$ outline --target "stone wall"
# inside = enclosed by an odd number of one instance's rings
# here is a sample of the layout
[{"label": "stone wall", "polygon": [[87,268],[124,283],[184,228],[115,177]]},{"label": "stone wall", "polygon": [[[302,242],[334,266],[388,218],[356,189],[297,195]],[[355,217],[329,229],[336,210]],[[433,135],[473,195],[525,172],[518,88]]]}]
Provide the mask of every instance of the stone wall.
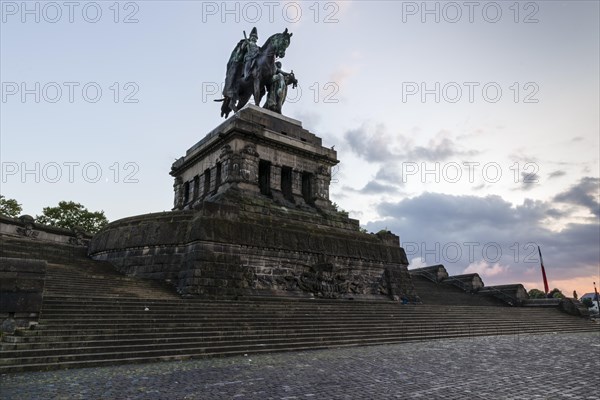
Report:
[{"label": "stone wall", "polygon": [[182,270],[179,285],[181,292],[190,295],[213,295],[224,294],[232,296],[243,294],[248,295],[305,295],[332,298],[360,295],[383,294],[382,269],[380,265],[345,257],[337,257],[326,262],[320,254],[306,251],[290,251],[257,247],[199,242],[192,246]]},{"label": "stone wall", "polygon": [[406,268],[408,261],[397,236],[388,232],[377,235],[360,232],[355,221],[340,213],[322,214],[276,207],[271,201],[229,191],[226,197],[219,198],[217,202],[205,202],[195,211],[186,210],[140,216],[113,222],[95,236],[90,246],[90,253],[93,258],[110,262],[126,274],[149,278],[170,280],[183,296],[237,296],[266,295],[369,298],[377,298],[398,296],[415,297],[414,289]]},{"label": "stone wall", "polygon": [[47,263],[43,260],[24,259],[0,257],[0,321],[2,321],[2,331],[12,333],[16,327],[21,327],[26,326],[32,321],[36,321],[39,315],[42,303],[42,295],[44,287]]},{"label": "stone wall", "polygon": [[3,331],[12,331],[16,327],[24,327],[37,320],[42,302],[42,296],[45,280],[47,262],[64,262],[87,256],[87,248],[92,236],[80,230],[71,230],[35,223],[34,218],[28,215],[23,215],[17,218],[11,218],[4,216],[0,216],[0,239],[2,243],[0,250],[0,318],[3,322]]},{"label": "stone wall", "polygon": [[127,218],[112,222],[94,237],[89,246],[89,252],[93,259],[107,261],[111,263],[120,271],[128,275],[137,276],[144,278],[177,281],[180,269],[185,255],[188,251],[189,238],[189,223],[195,212],[186,210],[161,213],[148,214],[140,216]]},{"label": "stone wall", "polygon": [[28,215],[23,215],[17,218],[12,218],[0,215],[0,235],[31,238],[43,242],[53,242],[55,243],[87,246],[91,239],[91,235],[81,230],[73,230],[35,223],[34,218]]}]

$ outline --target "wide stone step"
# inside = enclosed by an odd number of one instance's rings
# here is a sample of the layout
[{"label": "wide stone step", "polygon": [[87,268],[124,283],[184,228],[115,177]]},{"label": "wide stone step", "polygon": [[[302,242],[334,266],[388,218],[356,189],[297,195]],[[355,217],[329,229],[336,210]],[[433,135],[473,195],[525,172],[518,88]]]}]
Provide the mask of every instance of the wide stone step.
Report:
[{"label": "wide stone step", "polygon": [[[63,355],[79,354],[77,355],[118,352],[133,354],[148,351],[175,351],[196,346],[217,347],[225,345],[242,345],[253,346],[257,345],[270,346],[279,345],[291,342],[297,343],[306,342],[318,342],[327,341],[331,343],[350,340],[362,340],[372,337],[372,332],[352,332],[341,333],[333,339],[320,335],[304,335],[292,334],[284,332],[265,335],[243,335],[241,331],[239,336],[211,336],[193,340],[182,341],[168,340],[157,340],[141,344],[125,343],[111,344],[90,342],[80,347],[64,346],[60,343],[56,343],[56,347],[48,349],[23,349],[4,351],[3,359],[19,358],[24,360],[36,357],[55,357]],[[469,331],[460,329],[433,329],[414,331],[381,331],[377,333],[377,338],[385,340],[396,340],[407,337],[412,337],[442,335],[446,336],[469,333],[479,335],[488,334],[520,334],[534,332],[540,332],[540,330],[532,327],[519,329],[509,325],[502,327],[497,327],[493,329]]]},{"label": "wide stone step", "polygon": [[56,304],[63,305],[83,304],[109,306],[116,305],[125,305],[129,302],[132,304],[138,304],[141,302],[147,302],[158,305],[180,304],[184,306],[205,305],[249,305],[259,307],[275,307],[277,308],[295,306],[300,307],[327,306],[334,307],[368,307],[373,308],[373,306],[395,308],[404,308],[411,305],[398,305],[398,303],[375,301],[340,300],[337,304],[335,303],[322,300],[282,301],[280,303],[259,301],[243,300],[222,300],[216,301],[196,299],[183,299],[179,297],[169,301],[162,299],[140,299],[136,297],[126,298],[118,298],[118,304],[103,296],[93,296],[79,297],[60,295],[47,295],[44,299],[45,303],[51,305]]},{"label": "wide stone step", "polygon": [[[176,328],[180,330],[237,330],[241,328],[250,329],[270,329],[281,326],[293,328],[311,327],[335,327],[351,329],[365,327],[383,328],[389,326],[399,328],[417,326],[440,326],[456,324],[460,326],[497,326],[501,324],[511,324],[529,323],[525,320],[519,321],[498,321],[466,322],[458,320],[451,321],[450,320],[429,322],[425,321],[402,321],[374,323],[370,321],[322,321],[317,324],[306,324],[296,321],[287,321],[260,323],[221,322],[205,323],[194,323],[184,322],[176,324],[138,324],[134,327],[124,324],[120,325],[102,324],[74,325],[70,326],[60,325],[50,326],[42,325],[34,330],[17,331],[22,336],[61,335],[55,332],[66,332],[88,334],[96,332],[153,332],[162,329],[169,329]],[[572,321],[564,321],[557,320],[539,324],[543,327],[557,327],[574,325],[583,326],[591,325]]]},{"label": "wide stone step", "polygon": [[[348,331],[361,330],[370,330],[375,336],[380,331],[385,331],[389,329],[394,329],[399,331],[433,329],[437,330],[457,327],[461,329],[468,329],[472,330],[483,329],[487,330],[491,329],[509,327],[520,327],[527,326],[527,321],[509,321],[493,323],[463,323],[459,321],[452,322],[439,322],[422,323],[412,322],[401,322],[394,324],[376,324],[332,322],[308,326],[300,324],[287,323],[283,324],[269,324],[243,325],[238,323],[206,325],[188,324],[163,325],[159,328],[152,325],[139,326],[133,327],[117,326],[72,327],[68,329],[48,329],[23,332],[22,337],[49,336],[69,337],[70,335],[91,337],[98,336],[119,336],[123,335],[134,336],[157,337],[171,334],[176,330],[181,336],[191,332],[207,335],[213,334],[226,335],[236,334],[240,332],[269,332],[284,331],[322,332],[327,333],[333,331],[344,330]],[[535,329],[540,329],[548,332],[571,328],[581,328],[593,330],[598,330],[597,325],[572,322],[563,322],[558,321],[545,324],[538,324]]]},{"label": "wide stone step", "polygon": [[[176,299],[172,300],[162,299],[144,299],[129,297],[122,297],[111,299],[104,297],[98,297],[91,299],[83,299],[79,297],[64,297],[58,298],[51,296],[44,296],[44,309],[82,307],[97,307],[108,310],[116,308],[127,307],[181,307],[187,309],[196,309],[221,307],[240,308],[245,307],[279,309],[302,308],[311,309],[317,307],[323,309],[327,307],[342,310],[347,309],[388,310],[409,310],[417,308],[421,311],[432,310],[442,311],[451,310],[479,311],[494,313],[514,312],[514,310],[525,310],[521,308],[504,308],[485,306],[460,306],[400,305],[396,303],[360,302],[347,301],[333,304],[320,301],[290,302],[282,302],[282,304],[242,302],[213,302]],[[535,309],[526,309],[531,312]]]},{"label": "wide stone step", "polygon": [[[285,348],[278,349],[278,350],[267,348],[243,349],[245,350],[234,349],[219,351],[210,350],[205,352],[191,353],[183,355],[176,355],[150,356],[146,355],[127,358],[114,359],[105,357],[100,359],[63,362],[59,363],[55,362],[49,362],[45,359],[26,363],[19,363],[14,365],[0,366],[0,374],[15,372],[46,370],[79,368],[105,366],[121,364],[130,364],[166,361],[185,360],[195,358],[220,357],[227,356],[260,354],[264,352],[285,351],[297,351],[328,348],[332,346],[321,343],[319,344],[301,345],[295,346],[289,345]],[[339,344],[336,347],[356,346],[356,344],[349,344],[345,345]],[[375,344],[388,344],[386,343],[372,343]]]},{"label": "wide stone step", "polygon": [[[135,314],[108,316],[104,318],[74,318],[70,316],[49,319],[44,316],[40,319],[40,325],[49,326],[72,324],[85,325],[103,323],[114,325],[122,324],[126,325],[146,323],[156,324],[181,321],[191,323],[221,323],[229,321],[245,322],[294,321],[305,323],[317,322],[331,319],[343,321],[362,321],[366,322],[379,321],[384,317],[387,321],[394,320],[427,320],[431,319],[442,320],[451,320],[474,321],[478,320],[489,321],[511,321],[517,319],[531,321],[531,315],[498,315],[487,318],[483,315],[446,315],[442,314],[434,315],[415,315],[408,319],[409,315],[385,313],[380,315],[374,314],[352,315],[308,313],[289,313],[271,314],[255,313],[251,315],[245,314],[231,314],[227,315],[221,314],[199,315],[154,315],[148,314]],[[541,316],[538,320],[542,322],[547,319]],[[564,320],[557,315],[558,320]]]},{"label": "wide stone step", "polygon": [[407,315],[434,316],[446,314],[453,315],[464,315],[493,316],[497,315],[512,316],[526,315],[531,316],[566,315],[557,310],[545,310],[541,308],[514,308],[504,312],[499,312],[495,310],[475,309],[460,309],[450,308],[446,309],[416,308],[372,308],[343,308],[337,309],[329,307],[250,307],[241,305],[236,307],[228,306],[209,305],[197,307],[183,305],[179,306],[163,306],[143,302],[133,305],[113,306],[104,310],[100,307],[90,307],[86,306],[74,307],[51,307],[44,303],[41,311],[43,315],[52,315],[53,318],[61,315],[77,315],[83,317],[90,314],[97,315],[114,315],[117,319],[119,315],[138,314],[150,315],[167,313],[177,315],[207,315],[227,313],[232,313],[237,315],[266,314],[275,313],[279,315],[285,314],[324,315]]},{"label": "wide stone step", "polygon": [[66,296],[58,297],[54,295],[46,295],[44,299],[44,304],[51,306],[58,305],[70,306],[75,305],[96,305],[106,307],[132,305],[143,303],[159,305],[174,305],[179,304],[184,307],[205,306],[241,306],[264,307],[278,308],[297,307],[330,307],[340,309],[348,308],[387,309],[408,309],[418,307],[422,310],[433,309],[442,310],[450,308],[455,309],[487,310],[491,312],[503,312],[507,310],[518,309],[509,307],[474,306],[466,305],[400,305],[396,303],[373,301],[356,301],[342,300],[337,304],[320,300],[291,301],[278,303],[268,302],[237,301],[233,300],[212,301],[175,298],[171,300],[161,299],[141,299],[137,297],[130,296],[130,298],[124,297],[112,300],[103,296],[89,296],[84,297]]},{"label": "wide stone step", "polygon": [[[310,322],[294,319],[280,321],[267,320],[254,322],[250,321],[242,322],[233,320],[225,321],[211,321],[201,322],[179,321],[157,323],[149,322],[137,323],[134,328],[129,324],[94,323],[86,324],[63,324],[39,325],[35,331],[43,331],[48,332],[69,330],[75,333],[79,332],[122,329],[131,332],[147,331],[157,326],[174,329],[194,328],[201,329],[217,328],[222,330],[233,329],[243,327],[249,329],[260,329],[264,327],[274,327],[281,325],[298,327],[319,325],[352,328],[370,326],[378,327],[393,326],[397,327],[408,326],[427,326],[431,325],[438,326],[456,324],[467,326],[495,326],[503,324],[531,323],[526,320],[503,320],[478,322],[474,320],[467,321],[453,320],[429,321],[412,321],[400,320],[383,322],[356,320],[326,320]],[[546,322],[539,321],[538,325],[551,328],[579,324],[578,322],[555,320]],[[23,336],[34,336],[31,334],[23,334]]]},{"label": "wide stone step", "polygon": [[595,325],[576,323],[550,323],[546,326],[542,325],[531,326],[525,321],[516,321],[492,324],[483,322],[466,324],[458,321],[442,321],[425,323],[406,322],[400,325],[386,324],[354,326],[350,328],[346,325],[333,323],[313,326],[282,324],[262,326],[241,326],[235,323],[229,326],[195,327],[174,330],[165,328],[127,329],[108,329],[93,331],[83,331],[75,332],[68,330],[48,332],[43,336],[37,337],[33,336],[11,337],[14,344],[22,345],[35,344],[42,348],[49,342],[69,342],[68,346],[72,346],[78,342],[100,342],[118,340],[129,341],[162,340],[178,340],[185,338],[219,337],[223,338],[258,335],[308,335],[338,336],[348,334],[376,334],[390,332],[422,332],[428,330],[434,330],[483,331],[489,332],[495,329],[512,329],[516,331],[532,330],[537,331],[550,331],[558,329],[576,329],[593,330]]},{"label": "wide stone step", "polygon": [[273,312],[338,313],[343,314],[360,313],[367,314],[371,313],[384,314],[391,313],[401,315],[416,314],[420,315],[427,314],[441,314],[445,312],[469,314],[492,315],[549,315],[539,311],[546,311],[539,308],[515,308],[505,311],[476,308],[451,308],[442,310],[438,308],[418,307],[420,308],[406,307],[359,307],[307,306],[295,306],[281,307],[253,305],[203,304],[196,305],[183,303],[165,304],[154,304],[148,301],[143,301],[136,304],[127,303],[121,304],[116,298],[112,305],[77,304],[49,304],[44,300],[43,311],[46,315],[71,314],[94,314],[98,315],[120,313],[177,313],[188,314],[199,313],[204,314],[208,313],[233,312],[240,314],[246,312]]},{"label": "wide stone step", "polygon": [[99,314],[91,313],[82,314],[76,313],[61,313],[51,314],[43,313],[39,321],[43,325],[70,323],[76,322],[86,324],[92,322],[129,323],[150,321],[154,322],[171,321],[204,322],[211,321],[215,322],[233,320],[239,321],[278,320],[297,319],[309,322],[313,320],[318,321],[330,319],[337,320],[372,320],[391,319],[400,320],[404,319],[425,320],[429,319],[444,320],[462,319],[467,321],[474,320],[482,320],[486,321],[503,320],[526,319],[531,321],[538,320],[543,321],[547,319],[565,319],[560,316],[537,316],[529,314],[516,314],[508,315],[496,314],[492,315],[480,314],[459,314],[447,315],[431,313],[426,314],[381,312],[382,313],[363,313],[353,312],[345,313],[332,311],[324,312],[289,312],[281,311],[245,313],[241,312],[230,312],[226,314],[217,312],[202,312],[194,313],[163,311],[159,312],[146,312],[142,311]]},{"label": "wide stone step", "polygon": [[[49,368],[83,367],[88,361],[101,361],[107,366],[106,362],[119,363],[127,363],[134,358],[147,360],[168,359],[184,359],[205,356],[250,354],[267,351],[281,351],[335,347],[380,344],[400,343],[406,341],[444,339],[444,338],[486,336],[490,335],[490,332],[481,334],[467,333],[450,334],[442,333],[437,333],[430,335],[409,336],[404,334],[390,337],[366,337],[342,339],[325,339],[314,341],[293,341],[278,343],[261,342],[257,343],[226,344],[213,346],[202,346],[195,344],[189,347],[182,347],[167,350],[159,349],[154,349],[135,352],[135,354],[122,352],[109,352],[89,354],[70,354],[46,357],[4,358],[0,361],[0,372],[12,372],[22,370],[27,370],[31,367],[38,369],[42,364]],[[503,334],[514,334],[513,330],[506,330]],[[99,364],[87,363],[88,366]]]},{"label": "wide stone step", "polygon": [[[47,348],[54,346],[59,342],[64,346],[73,347],[85,343],[104,343],[108,344],[129,343],[141,343],[165,340],[171,342],[198,338],[215,337],[229,338],[243,336],[295,335],[316,336],[320,335],[331,336],[338,336],[351,333],[356,334],[391,333],[400,331],[405,332],[413,331],[418,332],[427,329],[440,329],[440,325],[430,326],[414,326],[404,325],[400,327],[392,326],[377,326],[355,327],[350,330],[345,327],[341,327],[334,325],[321,325],[313,327],[301,326],[292,326],[283,324],[276,327],[246,327],[242,328],[238,326],[226,327],[214,327],[192,328],[185,330],[157,329],[129,331],[123,330],[107,330],[88,332],[84,334],[77,334],[71,331],[55,331],[43,336],[10,336],[3,346],[4,350]],[[449,324],[446,326],[452,329],[468,330],[482,328],[461,324]],[[519,324],[513,324],[514,327],[519,327]]]},{"label": "wide stone step", "polygon": [[[260,325],[267,326],[287,324],[288,325],[300,325],[304,324],[308,326],[328,324],[347,325],[382,325],[391,324],[396,325],[409,324],[437,323],[488,324],[504,322],[512,322],[516,323],[523,322],[531,323],[531,319],[524,318],[518,319],[513,318],[480,320],[476,318],[469,320],[458,318],[442,318],[438,319],[430,318],[418,319],[414,318],[382,320],[373,321],[361,319],[350,320],[346,319],[330,319],[317,320],[311,319],[307,324],[305,320],[277,319],[260,321]],[[16,334],[25,335],[36,335],[41,331],[79,329],[129,329],[145,329],[149,326],[156,329],[163,326],[150,321],[144,324],[140,323],[133,325],[129,323],[114,324],[109,321],[91,321],[87,323],[82,323],[78,321],[73,321],[67,324],[47,324],[43,323],[37,326],[35,330],[18,330]],[[248,326],[259,325],[259,320],[241,321],[232,318],[231,320],[213,320],[191,321],[184,320],[176,325],[180,327],[193,327],[197,326],[206,327],[220,327],[224,329],[233,326]],[[537,320],[536,323],[543,324],[571,323],[588,324],[584,319],[580,321],[575,318],[566,319],[557,317]]]},{"label": "wide stone step", "polygon": [[404,320],[424,321],[429,320],[445,321],[460,320],[467,322],[479,320],[484,322],[522,320],[528,321],[532,323],[553,320],[563,321],[568,320],[576,321],[580,317],[566,316],[552,314],[545,316],[541,315],[521,314],[504,315],[500,314],[489,315],[481,314],[464,314],[456,313],[440,314],[430,313],[423,315],[414,313],[408,314],[386,313],[374,314],[351,313],[345,314],[339,313],[311,312],[295,312],[289,313],[276,311],[269,313],[258,312],[252,313],[240,313],[232,312],[227,314],[223,313],[172,314],[168,313],[134,313],[97,316],[93,318],[73,318],[67,314],[50,318],[42,317],[39,322],[43,325],[55,325],[65,323],[80,323],[84,324],[95,323],[127,324],[131,321],[144,322],[177,321],[206,323],[211,322],[219,323],[229,321],[247,322],[252,321],[271,321],[296,320],[305,322],[331,320],[366,321],[387,320],[385,321]]},{"label": "wide stone step", "polygon": [[401,315],[418,314],[443,314],[444,312],[470,314],[489,315],[541,315],[538,308],[520,308],[505,312],[495,310],[475,309],[470,310],[458,309],[443,310],[427,308],[414,309],[397,307],[393,308],[343,307],[338,308],[332,307],[265,307],[214,305],[193,306],[181,304],[181,306],[173,305],[155,305],[143,302],[135,305],[121,305],[115,304],[109,307],[83,305],[79,306],[62,306],[43,304],[42,312],[50,314],[66,313],[70,312],[81,314],[96,313],[100,314],[145,312],[149,314],[161,312],[191,314],[198,313],[202,314],[207,313],[226,312],[230,311],[240,314],[246,312],[276,312],[281,313],[286,312],[291,313],[295,312],[302,313],[336,313],[345,314],[358,313],[367,314],[372,313],[385,314],[389,313]]}]

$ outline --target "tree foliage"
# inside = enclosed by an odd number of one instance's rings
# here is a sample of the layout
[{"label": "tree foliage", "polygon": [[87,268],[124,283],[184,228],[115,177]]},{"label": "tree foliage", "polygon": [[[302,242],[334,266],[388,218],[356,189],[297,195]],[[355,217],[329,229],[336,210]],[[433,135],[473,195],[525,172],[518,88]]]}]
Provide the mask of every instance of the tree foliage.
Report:
[{"label": "tree foliage", "polygon": [[21,214],[22,210],[22,206],[14,199],[6,199],[4,195],[0,195],[0,215],[1,215],[13,218],[17,218]]},{"label": "tree foliage", "polygon": [[547,295],[542,291],[538,289],[532,289],[528,292],[529,296],[531,299],[552,298],[566,298],[558,288],[554,288]]},{"label": "tree foliage", "polygon": [[89,233],[96,233],[109,222],[102,211],[91,212],[81,204],[70,201],[60,201],[57,207],[45,207],[41,216],[36,216],[36,222],[39,223],[69,229],[80,228]]},{"label": "tree foliage", "polygon": [[542,291],[538,289],[531,289],[528,293],[530,298],[533,299],[546,298],[546,294]]}]

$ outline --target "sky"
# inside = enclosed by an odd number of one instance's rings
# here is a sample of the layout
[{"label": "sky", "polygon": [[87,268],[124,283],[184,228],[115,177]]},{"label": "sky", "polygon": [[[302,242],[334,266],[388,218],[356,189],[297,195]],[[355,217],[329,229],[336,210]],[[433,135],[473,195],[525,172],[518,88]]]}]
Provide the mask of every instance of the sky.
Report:
[{"label": "sky", "polygon": [[110,221],[130,216],[172,209],[173,199],[171,164],[221,122],[219,96],[229,55],[236,43],[257,26],[260,45],[271,35],[287,29],[294,34],[282,64],[285,71],[293,70],[300,86],[289,91],[283,114],[302,121],[303,126],[323,139],[324,146],[335,146],[340,162],[333,172],[330,198],[369,231],[387,229],[399,235],[413,268],[443,263],[451,275],[478,272],[486,285],[522,283],[529,289],[542,287],[537,246],[542,250],[549,283],[569,295],[594,291],[592,282],[600,282],[600,230],[599,3],[595,1],[488,1],[458,2],[346,1],[235,2],[191,1],[113,1],[0,1],[0,122],[1,194],[22,204],[23,212],[34,216],[63,200],[79,202],[92,211],[103,210]]}]

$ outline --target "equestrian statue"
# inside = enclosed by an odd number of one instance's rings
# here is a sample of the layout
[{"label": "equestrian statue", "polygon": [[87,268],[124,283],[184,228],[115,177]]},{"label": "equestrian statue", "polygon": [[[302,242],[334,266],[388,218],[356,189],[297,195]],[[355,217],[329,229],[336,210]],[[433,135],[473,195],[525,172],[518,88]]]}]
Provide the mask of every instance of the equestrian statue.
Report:
[{"label": "equestrian statue", "polygon": [[255,103],[258,107],[263,97],[267,92],[267,100],[263,107],[279,114],[287,94],[287,86],[291,84],[295,89],[297,82],[292,70],[289,74],[281,69],[281,64],[277,59],[284,57],[292,35],[286,28],[284,32],[275,34],[268,38],[260,48],[257,44],[258,38],[257,30],[254,26],[248,38],[244,31],[244,39],[240,40],[232,52],[227,65],[225,82],[222,99],[216,100],[223,103],[221,107],[221,116],[227,118],[231,111],[236,112],[246,104],[253,95]]}]

